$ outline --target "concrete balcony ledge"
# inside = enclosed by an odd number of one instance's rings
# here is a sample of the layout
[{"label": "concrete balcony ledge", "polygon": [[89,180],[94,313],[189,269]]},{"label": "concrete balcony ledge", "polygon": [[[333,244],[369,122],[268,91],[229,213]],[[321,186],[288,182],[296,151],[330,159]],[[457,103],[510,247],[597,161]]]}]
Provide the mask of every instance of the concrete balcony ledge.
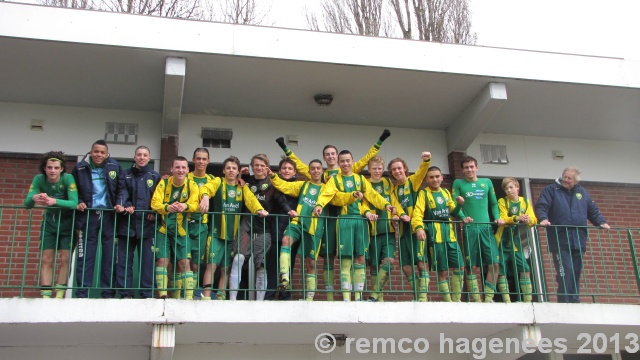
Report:
[{"label": "concrete balcony ledge", "polygon": [[0,346],[60,345],[73,346],[86,346],[149,345],[154,324],[175,324],[175,344],[251,344],[262,345],[285,344],[294,345],[311,344],[320,333],[341,334],[356,338],[392,337],[397,338],[424,338],[437,343],[443,338],[483,338],[519,336],[530,327],[536,327],[537,334],[530,335],[549,338],[564,337],[580,345],[577,336],[581,333],[621,334],[622,340],[627,333],[637,332],[640,325],[640,307],[634,305],[525,303],[504,304],[387,302],[383,303],[353,302],[307,302],[301,301],[279,302],[151,300],[53,299],[0,299]]}]

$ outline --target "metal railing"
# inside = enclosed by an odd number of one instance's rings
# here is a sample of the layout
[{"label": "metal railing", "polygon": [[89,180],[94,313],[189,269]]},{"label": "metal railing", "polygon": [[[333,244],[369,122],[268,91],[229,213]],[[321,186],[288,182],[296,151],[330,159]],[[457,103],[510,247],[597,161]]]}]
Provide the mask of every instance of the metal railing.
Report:
[{"label": "metal railing", "polygon": [[[461,281],[460,271],[465,272],[461,292],[461,301],[473,301],[475,294],[487,296],[487,289],[494,289],[494,301],[524,301],[530,294],[532,301],[553,302],[576,298],[583,302],[640,304],[640,274],[637,252],[640,229],[613,228],[608,230],[593,227],[571,228],[556,226],[516,229],[504,228],[511,236],[508,247],[498,246],[498,256],[506,261],[499,272],[505,275],[507,286],[496,276],[493,283],[486,281],[494,266],[481,262],[474,272],[465,266],[464,270],[430,261],[424,271],[416,271],[421,249],[402,246],[410,236],[401,224],[396,232],[370,236],[368,221],[362,219],[352,220],[361,223],[353,235],[361,243],[355,254],[344,248],[350,241],[334,229],[335,218],[325,217],[318,220],[324,225],[323,241],[314,243],[317,249],[302,241],[297,242],[298,249],[290,254],[290,282],[288,291],[279,291],[281,236],[284,230],[277,220],[281,215],[271,215],[266,219],[244,214],[252,230],[255,222],[272,221],[271,237],[249,231],[245,238],[255,240],[240,242],[240,252],[245,254],[243,266],[231,267],[238,251],[237,243],[233,252],[227,253],[229,267],[219,266],[211,281],[212,299],[218,291],[228,300],[232,295],[228,290],[237,291],[236,299],[255,299],[264,290],[267,299],[305,299],[313,292],[315,300],[341,300],[346,296],[364,300],[374,297],[380,301],[420,301],[422,292],[432,301],[443,301],[455,293],[453,281]],[[43,209],[27,209],[21,206],[0,206],[0,297],[39,297],[43,295],[71,297],[83,290],[90,297],[158,297],[157,265],[158,255],[156,232],[161,220],[157,216],[153,221],[153,234],[143,231],[138,235],[149,242],[115,233],[104,236],[114,240],[112,244],[101,242],[90,250],[96,252],[95,268],[91,272],[88,266],[78,267],[78,229],[73,229],[74,236],[68,260],[57,251],[51,256],[43,251],[42,232],[60,234],[60,221],[75,215],[72,211],[59,218],[52,230],[50,222],[42,225]],[[210,253],[211,237],[201,236],[188,243],[189,248],[201,248],[198,260],[191,257],[195,296],[199,298],[203,285],[203,276]],[[175,251],[171,251],[167,271],[169,283],[160,290],[167,290],[169,297],[182,298],[189,297],[189,289],[178,264],[181,259]],[[469,234],[477,234],[470,227],[489,227],[491,224],[465,224],[453,222],[463,260],[471,253]],[[438,258],[439,252],[450,248],[435,246],[431,237],[422,244],[426,258]],[[135,215],[113,218],[113,224],[100,224],[99,230],[117,228],[119,222],[126,221],[129,228],[135,223]],[[582,269],[578,276],[569,276],[568,262],[571,257],[576,258]],[[470,274],[475,274],[479,284],[477,290],[467,287]],[[512,259],[515,248],[527,265],[527,269]],[[574,237],[580,245],[566,247],[562,239]],[[232,278],[220,287],[218,280],[222,274]],[[201,223],[185,223],[187,233]],[[521,284],[528,278],[531,285],[529,293]],[[63,242],[59,234],[53,237],[56,247]],[[312,218],[299,217],[300,223],[311,222]],[[335,240],[335,253],[326,245]],[[356,258],[364,251],[364,265]],[[59,274],[67,265],[69,269],[66,276]],[[267,268],[266,274],[257,271],[260,267]],[[449,287],[449,293],[443,290],[445,281]],[[261,285],[259,279],[263,275],[266,285]],[[147,247],[154,243],[150,256]],[[555,257],[564,250],[565,257]],[[209,225],[206,235],[212,235]],[[114,259],[106,264],[103,259]]]}]

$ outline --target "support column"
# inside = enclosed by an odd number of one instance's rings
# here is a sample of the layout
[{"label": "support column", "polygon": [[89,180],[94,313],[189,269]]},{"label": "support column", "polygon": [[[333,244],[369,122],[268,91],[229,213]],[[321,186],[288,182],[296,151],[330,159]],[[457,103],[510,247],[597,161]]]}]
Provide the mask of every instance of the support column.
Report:
[{"label": "support column", "polygon": [[178,155],[179,135],[162,135],[161,146],[160,162],[159,173],[162,175],[169,174],[172,165],[173,159]]},{"label": "support column", "polygon": [[152,343],[150,354],[150,360],[172,360],[175,346],[175,324],[153,324]]}]

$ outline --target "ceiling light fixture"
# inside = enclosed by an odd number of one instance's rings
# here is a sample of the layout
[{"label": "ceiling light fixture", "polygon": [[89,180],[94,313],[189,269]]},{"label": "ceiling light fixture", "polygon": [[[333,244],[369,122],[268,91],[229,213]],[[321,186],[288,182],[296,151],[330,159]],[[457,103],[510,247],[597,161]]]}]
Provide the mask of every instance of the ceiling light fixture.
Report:
[{"label": "ceiling light fixture", "polygon": [[333,100],[333,96],[330,94],[316,94],[314,97],[316,103],[320,106],[330,106]]}]

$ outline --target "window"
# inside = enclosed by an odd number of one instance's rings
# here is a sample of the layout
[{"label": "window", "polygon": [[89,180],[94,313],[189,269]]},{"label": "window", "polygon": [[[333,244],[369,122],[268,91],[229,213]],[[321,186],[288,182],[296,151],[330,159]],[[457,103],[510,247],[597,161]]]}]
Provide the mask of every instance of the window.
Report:
[{"label": "window", "polygon": [[502,145],[481,145],[481,156],[483,164],[498,164],[505,165],[509,163],[506,146]]},{"label": "window", "polygon": [[136,145],[137,143],[138,124],[126,123],[115,123],[107,122],[106,125],[106,130],[104,139],[107,143],[118,144],[123,144]]},{"label": "window", "polygon": [[210,128],[202,128],[201,136],[203,140],[202,145],[203,147],[216,148],[231,148],[231,142],[233,134],[232,129]]}]

